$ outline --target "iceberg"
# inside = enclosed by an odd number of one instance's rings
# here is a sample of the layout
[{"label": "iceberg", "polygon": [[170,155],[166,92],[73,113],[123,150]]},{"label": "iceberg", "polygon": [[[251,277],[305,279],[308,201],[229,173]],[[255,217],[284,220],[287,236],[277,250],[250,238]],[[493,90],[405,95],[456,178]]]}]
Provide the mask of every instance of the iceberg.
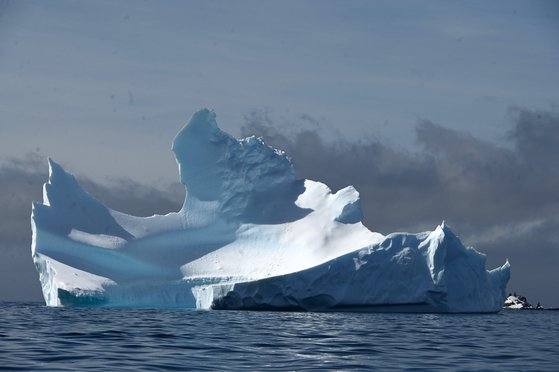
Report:
[{"label": "iceberg", "polygon": [[75,177],[49,158],[49,177],[43,188],[43,202],[32,205],[32,256],[38,273],[47,306],[96,306],[219,309],[333,311],[495,312],[502,308],[510,272],[509,263],[490,271],[485,270],[485,255],[465,246],[444,222],[433,231],[416,234],[396,233],[385,236],[363,226],[358,192],[351,185],[335,192],[321,182],[297,179],[290,158],[283,152],[266,145],[263,140],[254,136],[238,140],[218,128],[214,111],[203,109],[194,114],[187,125],[176,135],[172,147],[179,169],[180,179],[187,191],[183,206],[179,212],[147,217],[135,217],[108,208],[81,187]]}]

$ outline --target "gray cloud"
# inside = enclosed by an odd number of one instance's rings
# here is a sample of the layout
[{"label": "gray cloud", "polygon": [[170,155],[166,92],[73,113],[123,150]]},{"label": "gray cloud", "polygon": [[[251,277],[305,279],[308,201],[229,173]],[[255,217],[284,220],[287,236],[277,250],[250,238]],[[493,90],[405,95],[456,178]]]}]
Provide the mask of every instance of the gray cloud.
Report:
[{"label": "gray cloud", "polygon": [[[0,182],[2,189],[0,196],[0,262],[0,301],[19,301],[24,300],[37,301],[42,299],[38,277],[31,258],[31,230],[30,223],[31,201],[42,201],[42,186],[48,177],[48,169],[46,159],[32,152],[22,159],[8,159],[0,167]],[[78,177],[80,184],[93,195],[111,208],[136,215],[147,216],[155,213],[163,214],[180,209],[184,196],[184,188],[179,184],[174,184],[163,190],[142,185],[127,179],[112,180],[107,184],[101,184],[85,177]]]},{"label": "gray cloud", "polygon": [[339,136],[336,140],[327,140],[320,127],[295,129],[292,124],[286,132],[284,125],[274,123],[265,112],[251,112],[241,133],[262,136],[269,144],[286,150],[293,159],[299,177],[321,180],[336,190],[351,183],[359,190],[365,217],[364,221],[371,229],[385,233],[396,231],[418,231],[432,228],[444,219],[462,236],[466,244],[471,244],[488,254],[488,266],[498,266],[508,257],[513,265],[513,276],[508,287],[550,305],[559,306],[558,275],[559,257],[559,146],[559,113],[552,111],[533,111],[514,107],[510,111],[511,127],[506,136],[509,146],[502,147],[464,132],[453,130],[425,120],[416,125],[416,138],[419,150],[411,152],[375,139],[365,139],[354,143]]}]

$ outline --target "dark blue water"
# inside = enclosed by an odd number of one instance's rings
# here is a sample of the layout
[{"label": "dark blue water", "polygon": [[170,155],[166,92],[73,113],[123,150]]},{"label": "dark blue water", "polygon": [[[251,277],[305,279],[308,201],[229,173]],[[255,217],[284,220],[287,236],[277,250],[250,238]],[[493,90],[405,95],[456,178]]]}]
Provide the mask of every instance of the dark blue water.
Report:
[{"label": "dark blue water", "polygon": [[48,308],[39,304],[5,304],[0,304],[0,369],[16,370],[63,370],[88,369],[111,370],[215,370],[232,369],[237,370],[372,369],[532,370],[559,370],[559,312],[545,311],[506,311],[492,315],[373,314],[353,313],[312,313],[244,312],[94,308],[90,309]]}]

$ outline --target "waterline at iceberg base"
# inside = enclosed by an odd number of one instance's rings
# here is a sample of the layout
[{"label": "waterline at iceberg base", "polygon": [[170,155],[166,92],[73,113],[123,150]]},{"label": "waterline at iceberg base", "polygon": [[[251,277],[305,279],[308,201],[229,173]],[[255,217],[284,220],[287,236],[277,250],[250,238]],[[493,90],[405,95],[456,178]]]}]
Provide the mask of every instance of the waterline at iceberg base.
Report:
[{"label": "waterline at iceberg base", "polygon": [[296,179],[291,161],[283,152],[267,146],[260,138],[252,137],[238,140],[218,128],[213,111],[201,110],[193,115],[190,121],[175,137],[172,148],[177,160],[181,180],[187,191],[184,204],[179,212],[147,217],[135,217],[109,209],[81,188],[74,177],[49,159],[49,180],[44,186],[43,203],[34,203],[31,217],[33,233],[32,256],[38,271],[46,304],[50,306],[93,306],[269,310],[345,311],[498,312],[506,296],[505,288],[510,276],[509,263],[488,272],[485,268],[485,255],[463,245],[455,234],[443,223],[433,231],[416,234],[396,233],[385,236],[369,230],[363,225],[358,193],[351,185],[334,193],[325,185],[316,181]]}]

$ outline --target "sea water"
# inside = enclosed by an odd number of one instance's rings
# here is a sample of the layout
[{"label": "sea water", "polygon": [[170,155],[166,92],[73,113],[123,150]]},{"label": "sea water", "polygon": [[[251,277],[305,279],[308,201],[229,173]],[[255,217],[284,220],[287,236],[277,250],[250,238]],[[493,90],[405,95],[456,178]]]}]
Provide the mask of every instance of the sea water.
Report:
[{"label": "sea water", "polygon": [[40,304],[2,303],[0,307],[0,370],[73,370],[77,369],[120,370],[242,370],[368,369],[469,370],[559,370],[559,312],[506,310],[496,314],[484,315],[353,313],[256,312],[94,308],[50,308]]}]

